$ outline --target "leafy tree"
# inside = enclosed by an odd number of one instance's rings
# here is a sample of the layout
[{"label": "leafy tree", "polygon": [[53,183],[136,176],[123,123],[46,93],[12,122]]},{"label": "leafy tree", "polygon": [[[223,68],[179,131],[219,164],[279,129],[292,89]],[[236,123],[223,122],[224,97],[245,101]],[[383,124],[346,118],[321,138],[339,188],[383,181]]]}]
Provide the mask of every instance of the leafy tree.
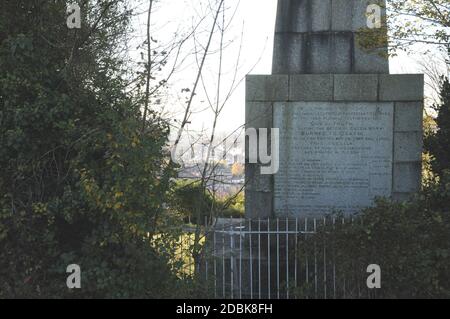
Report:
[{"label": "leafy tree", "polygon": [[380,4],[387,3],[386,13],[387,11],[386,23],[379,29],[362,28],[357,38],[357,42],[361,48],[365,50],[378,52],[383,57],[386,53],[378,48],[386,48],[389,41],[389,54],[395,55],[398,50],[410,51],[417,44],[426,45],[428,52],[432,52],[434,48],[442,51],[447,58],[447,64],[450,64],[450,4],[448,0],[379,0]]},{"label": "leafy tree", "polygon": [[439,105],[435,105],[434,109],[438,112],[438,116],[435,121],[436,121],[437,131],[426,136],[425,143],[428,152],[433,156],[432,163],[432,170],[441,177],[443,174],[444,170],[450,170],[450,151],[449,147],[450,143],[450,83],[448,79],[443,79],[442,83],[441,96],[442,101]]},{"label": "leafy tree", "polygon": [[245,173],[245,169],[243,164],[237,163],[233,163],[231,171],[233,176],[241,176]]},{"label": "leafy tree", "polygon": [[[166,160],[164,152],[168,131],[167,125],[155,115],[151,115],[142,130],[141,97],[127,92],[126,66],[119,52],[132,16],[126,0],[81,1],[82,29],[69,30],[66,26],[66,1],[26,0],[2,0],[0,8],[0,281],[0,297],[163,297],[173,293],[170,286],[177,283],[170,270],[170,250],[160,248],[172,234],[158,228],[163,226],[165,215],[164,204],[172,173],[164,169]],[[70,292],[66,286],[66,267],[70,264],[80,264],[82,271],[82,290]]]},{"label": "leafy tree", "polygon": [[391,33],[392,44],[394,49],[405,49],[414,44],[419,43],[437,46],[450,56],[450,3],[446,0],[388,0],[389,20],[389,25]]}]

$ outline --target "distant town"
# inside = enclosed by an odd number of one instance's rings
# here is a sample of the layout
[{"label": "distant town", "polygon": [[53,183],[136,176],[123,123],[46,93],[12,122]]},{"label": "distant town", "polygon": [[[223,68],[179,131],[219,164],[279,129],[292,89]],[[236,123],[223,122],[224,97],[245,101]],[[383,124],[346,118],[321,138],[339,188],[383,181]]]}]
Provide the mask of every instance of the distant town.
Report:
[{"label": "distant town", "polygon": [[204,172],[206,161],[208,163],[205,175],[208,180],[208,188],[220,197],[224,197],[235,194],[241,190],[245,182],[245,159],[244,142],[243,138],[229,138],[221,142],[210,148],[208,142],[189,143],[184,141],[177,152],[177,161],[181,168],[178,175],[178,179],[193,180],[197,180],[201,179]]}]

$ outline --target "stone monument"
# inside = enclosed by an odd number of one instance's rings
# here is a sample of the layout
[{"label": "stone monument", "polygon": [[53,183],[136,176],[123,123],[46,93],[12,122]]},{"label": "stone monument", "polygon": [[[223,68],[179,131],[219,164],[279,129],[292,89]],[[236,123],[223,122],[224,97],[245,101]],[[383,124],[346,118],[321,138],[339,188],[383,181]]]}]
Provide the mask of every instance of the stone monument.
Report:
[{"label": "stone monument", "polygon": [[[422,126],[424,83],[423,75],[390,75],[386,41],[379,42],[369,49],[361,44],[370,37],[386,38],[385,0],[279,0],[275,33],[272,75],[249,75],[246,80],[246,129],[279,129],[279,170],[271,175],[261,174],[262,163],[250,163],[248,145],[246,152],[246,217],[251,218],[290,217],[318,217],[334,211],[339,211],[349,214],[372,205],[376,197],[388,197],[401,201],[406,200],[421,187]],[[267,145],[269,151],[274,144]]]}]

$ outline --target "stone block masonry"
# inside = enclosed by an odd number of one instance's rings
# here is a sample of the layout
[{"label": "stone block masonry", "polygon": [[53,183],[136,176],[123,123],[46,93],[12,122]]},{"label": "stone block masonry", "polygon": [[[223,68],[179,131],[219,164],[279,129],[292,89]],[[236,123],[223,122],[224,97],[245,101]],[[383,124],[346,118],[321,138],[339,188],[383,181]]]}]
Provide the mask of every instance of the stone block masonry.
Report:
[{"label": "stone block masonry", "polygon": [[280,171],[273,176],[261,176],[257,165],[247,165],[246,216],[253,218],[282,217],[318,217],[337,209],[349,214],[371,205],[376,196],[392,197],[397,200],[406,200],[419,190],[421,185],[422,124],[423,104],[423,75],[355,74],[294,74],[266,76],[252,75],[247,77],[246,114],[247,128],[280,128]]}]

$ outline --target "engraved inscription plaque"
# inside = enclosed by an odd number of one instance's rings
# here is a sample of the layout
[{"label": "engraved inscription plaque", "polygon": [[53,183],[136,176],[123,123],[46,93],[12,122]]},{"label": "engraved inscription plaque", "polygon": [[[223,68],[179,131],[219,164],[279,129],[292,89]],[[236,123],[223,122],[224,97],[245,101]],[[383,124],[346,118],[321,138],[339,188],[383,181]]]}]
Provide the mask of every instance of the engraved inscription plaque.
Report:
[{"label": "engraved inscription plaque", "polygon": [[274,103],[274,127],[280,129],[280,169],[274,178],[274,213],[279,216],[297,216],[301,217],[321,215],[335,211],[341,211],[345,213],[353,213],[364,207],[372,206],[375,197],[390,196],[392,189],[392,176],[394,107],[393,103],[364,102],[360,103],[316,102]]}]

